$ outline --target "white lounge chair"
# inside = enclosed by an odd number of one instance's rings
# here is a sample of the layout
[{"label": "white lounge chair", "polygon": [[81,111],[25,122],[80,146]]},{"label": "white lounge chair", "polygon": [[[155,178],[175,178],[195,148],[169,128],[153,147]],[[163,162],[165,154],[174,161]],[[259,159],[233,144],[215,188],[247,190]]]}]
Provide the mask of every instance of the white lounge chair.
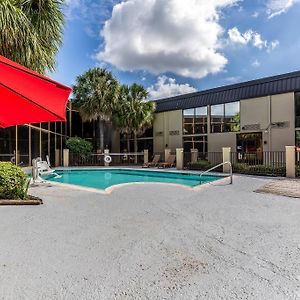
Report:
[{"label": "white lounge chair", "polygon": [[42,161],[41,158],[37,158],[37,163],[38,175],[40,176],[54,174],[55,176],[59,176],[56,172],[55,174],[55,170],[52,169],[50,165],[50,161],[48,156],[46,156],[47,161]]}]

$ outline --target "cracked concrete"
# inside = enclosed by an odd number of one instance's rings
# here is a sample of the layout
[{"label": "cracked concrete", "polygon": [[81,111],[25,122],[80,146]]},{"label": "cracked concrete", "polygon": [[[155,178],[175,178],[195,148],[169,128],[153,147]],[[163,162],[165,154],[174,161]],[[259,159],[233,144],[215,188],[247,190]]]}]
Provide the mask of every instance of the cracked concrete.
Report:
[{"label": "cracked concrete", "polygon": [[43,198],[45,205],[32,207],[1,207],[0,212],[0,299],[168,299],[300,299],[300,199],[251,192],[269,181],[269,179],[239,176],[235,176],[234,185],[211,186],[196,192],[173,186],[152,184],[125,186],[107,195],[54,186],[33,187],[30,192]]}]

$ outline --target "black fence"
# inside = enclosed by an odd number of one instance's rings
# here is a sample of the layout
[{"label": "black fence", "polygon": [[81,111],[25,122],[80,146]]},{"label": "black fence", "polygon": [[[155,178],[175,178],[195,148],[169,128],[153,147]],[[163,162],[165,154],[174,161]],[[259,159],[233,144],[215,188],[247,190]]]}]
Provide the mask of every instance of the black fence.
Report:
[{"label": "black fence", "polygon": [[286,176],[286,158],[285,151],[266,151],[262,152],[243,152],[245,153],[237,152],[231,152],[231,160],[233,168],[233,172],[245,174],[255,175],[276,176]]},{"label": "black fence", "polygon": [[[200,152],[196,153],[188,152],[184,152],[184,166],[186,169],[193,170],[199,170],[204,171],[209,169],[223,162],[223,153],[221,152],[210,152],[204,153]],[[214,171],[222,171],[222,166],[218,168]]]},{"label": "black fence", "polygon": [[296,176],[299,177],[300,177],[300,151],[296,151]]},{"label": "black fence", "polygon": [[142,153],[117,153],[119,154],[111,153],[107,154],[109,155],[101,154],[92,154],[88,156],[84,157],[70,153],[69,161],[69,165],[72,166],[105,166],[106,161],[111,166],[121,166],[142,165],[144,161],[144,154]]}]

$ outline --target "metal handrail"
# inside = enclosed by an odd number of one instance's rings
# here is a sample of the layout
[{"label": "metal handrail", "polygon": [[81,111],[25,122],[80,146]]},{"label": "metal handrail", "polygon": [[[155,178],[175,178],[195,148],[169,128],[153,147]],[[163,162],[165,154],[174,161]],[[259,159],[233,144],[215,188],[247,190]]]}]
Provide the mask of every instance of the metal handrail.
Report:
[{"label": "metal handrail", "polygon": [[233,182],[233,173],[232,166],[231,162],[227,161],[222,163],[221,163],[205,171],[200,174],[200,178],[205,174],[221,166],[223,166],[227,164],[230,166],[230,184],[234,183]]}]

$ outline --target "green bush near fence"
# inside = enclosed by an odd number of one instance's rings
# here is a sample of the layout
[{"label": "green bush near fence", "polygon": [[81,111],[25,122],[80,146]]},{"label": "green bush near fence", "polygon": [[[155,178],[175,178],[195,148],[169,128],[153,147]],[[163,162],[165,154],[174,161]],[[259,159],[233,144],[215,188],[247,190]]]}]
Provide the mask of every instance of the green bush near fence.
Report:
[{"label": "green bush near fence", "polygon": [[213,166],[208,160],[199,160],[196,162],[192,163],[188,163],[188,169],[195,170],[207,170]]},{"label": "green bush near fence", "polygon": [[0,162],[0,199],[26,199],[28,195],[27,196],[28,184],[28,180],[27,176],[21,168],[12,164],[11,162]]},{"label": "green bush near fence", "polygon": [[81,157],[81,158],[85,158],[91,154],[93,149],[93,147],[91,143],[79,137],[72,137],[67,140],[66,145],[70,152]]},{"label": "green bush near fence", "polygon": [[286,169],[284,166],[280,166],[264,165],[261,164],[257,165],[251,165],[244,163],[237,163],[233,164],[233,170],[236,172],[254,175],[285,175]]},{"label": "green bush near fence", "polygon": [[299,177],[300,177],[300,166],[297,166],[296,169],[296,176]]}]

